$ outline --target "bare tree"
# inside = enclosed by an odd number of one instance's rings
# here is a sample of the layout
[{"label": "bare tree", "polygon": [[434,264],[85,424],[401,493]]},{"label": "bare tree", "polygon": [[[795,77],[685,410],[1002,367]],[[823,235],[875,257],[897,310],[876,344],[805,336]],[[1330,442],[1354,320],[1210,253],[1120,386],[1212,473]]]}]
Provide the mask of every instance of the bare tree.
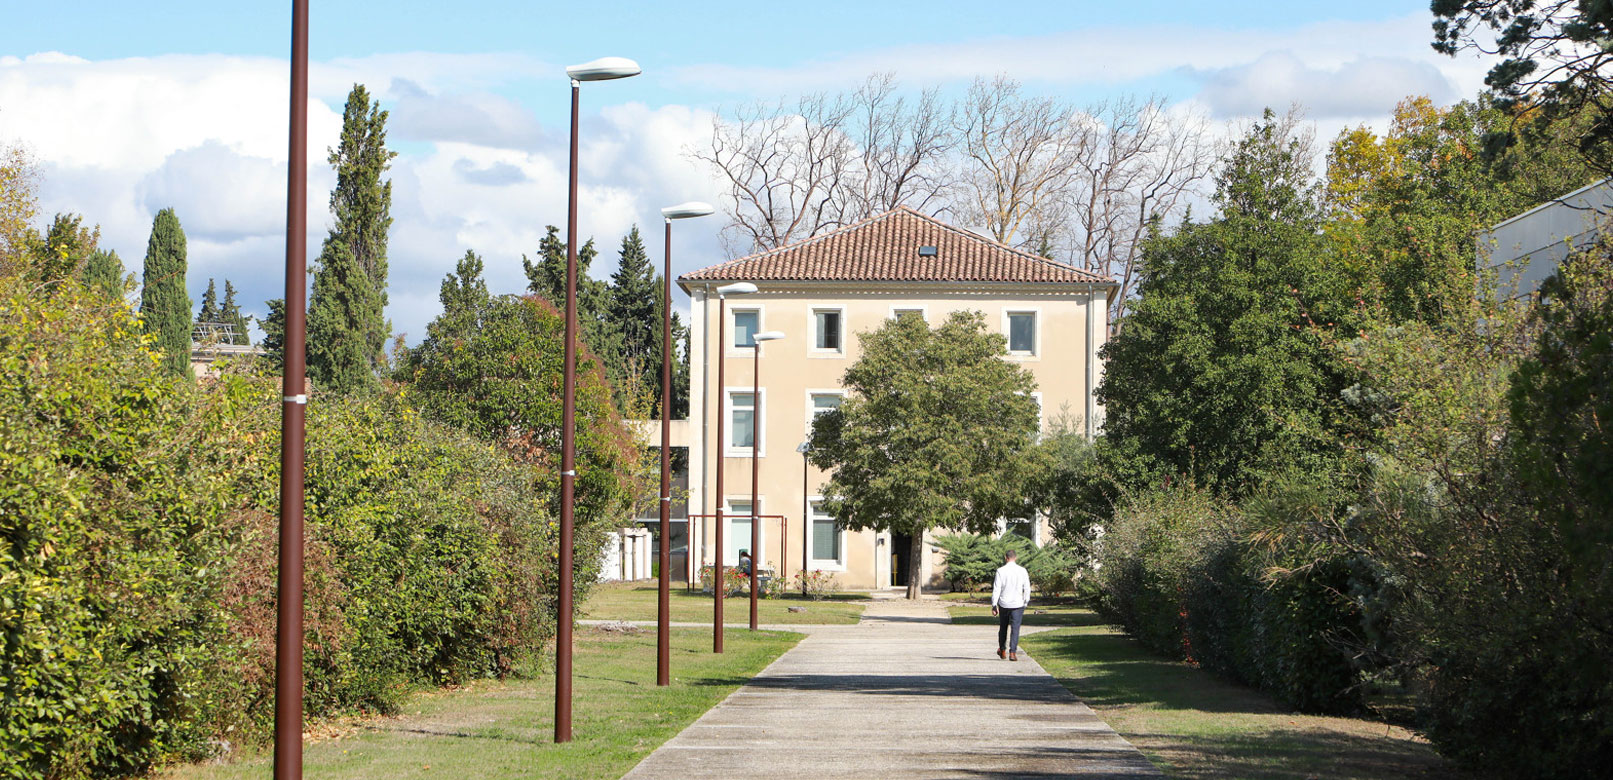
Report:
[{"label": "bare tree", "polygon": [[946,209],[950,172],[945,158],[954,145],[947,108],[932,89],[913,101],[898,95],[894,75],[882,73],[871,76],[852,93],[807,95],[793,104],[747,105],[714,120],[711,148],[693,152],[693,157],[710,165],[727,184],[729,225],[723,233],[731,251],[755,251],[784,245],[905,204],[933,214]]},{"label": "bare tree", "polygon": [[1075,161],[1075,181],[1069,186],[1069,221],[1063,226],[1064,242],[1073,262],[1097,273],[1112,275],[1121,285],[1111,305],[1110,322],[1122,319],[1136,281],[1141,246],[1151,226],[1179,215],[1211,171],[1216,151],[1206,120],[1194,114],[1171,115],[1160,97],[1141,101],[1126,97],[1097,105],[1086,112],[1080,123],[1089,137]]},{"label": "bare tree", "polygon": [[853,146],[843,129],[853,107],[846,97],[818,94],[804,96],[790,109],[783,104],[752,104],[735,109],[731,118],[715,117],[710,149],[693,151],[693,157],[712,166],[727,184],[729,225],[722,232],[729,249],[741,253],[780,246],[843,224],[846,201],[843,189],[854,155]]},{"label": "bare tree", "polygon": [[930,215],[945,212],[949,206],[949,192],[954,178],[948,155],[956,145],[950,108],[942,103],[937,89],[924,90],[915,103],[895,94],[897,84],[894,74],[888,72],[871,75],[851,97],[855,113],[849,129],[858,148],[857,176],[850,194],[850,217],[863,218],[905,205]]},{"label": "bare tree", "polygon": [[1032,98],[1021,95],[1019,83],[1003,75],[990,80],[975,79],[954,122],[963,154],[959,205],[964,217],[984,228],[991,237],[1005,244],[1033,245],[1043,242],[1056,225],[1063,224],[1070,201],[1068,195],[1075,182],[1079,158],[1086,153],[1092,136],[1067,104],[1048,98]]}]

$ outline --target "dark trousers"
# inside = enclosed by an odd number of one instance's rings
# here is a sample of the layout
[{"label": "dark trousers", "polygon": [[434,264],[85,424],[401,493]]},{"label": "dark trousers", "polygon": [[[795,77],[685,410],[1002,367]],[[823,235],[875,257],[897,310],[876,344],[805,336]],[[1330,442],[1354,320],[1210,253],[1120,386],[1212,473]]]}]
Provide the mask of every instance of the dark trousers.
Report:
[{"label": "dark trousers", "polygon": [[1018,608],[999,608],[998,612],[999,622],[999,631],[998,635],[999,649],[1005,649],[1017,653],[1018,640],[1024,611],[1024,607]]}]

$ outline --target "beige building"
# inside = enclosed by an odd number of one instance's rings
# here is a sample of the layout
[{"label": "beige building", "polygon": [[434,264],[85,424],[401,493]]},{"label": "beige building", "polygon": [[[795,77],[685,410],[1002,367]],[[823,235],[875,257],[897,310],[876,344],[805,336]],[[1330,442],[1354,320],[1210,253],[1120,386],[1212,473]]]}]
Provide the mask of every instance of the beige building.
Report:
[{"label": "beige building", "polygon": [[[1091,436],[1102,419],[1093,395],[1103,369],[1096,356],[1105,339],[1107,303],[1117,288],[1111,279],[1009,247],[904,207],[830,233],[689,273],[677,281],[691,297],[691,415],[688,428],[692,571],[715,557],[716,467],[725,468],[725,565],[734,565],[751,538],[752,436],[758,447],[760,566],[791,578],[804,567],[831,572],[846,589],[884,588],[905,584],[909,539],[886,532],[841,531],[816,505],[828,474],[808,466],[801,451],[813,416],[840,404],[844,371],[859,357],[859,336],[898,316],[918,316],[935,326],[956,310],[978,310],[1009,339],[1010,358],[1035,374],[1044,427],[1062,412]],[[726,343],[719,343],[719,287],[737,282],[753,282],[758,292],[726,297]],[[921,581],[931,586],[943,584],[943,557],[928,544],[920,565]],[[753,346],[752,334],[781,331],[786,338]],[[753,359],[760,361],[760,388],[752,394]],[[1039,540],[1046,534],[1037,520],[1023,530]],[[718,361],[725,361],[725,379],[719,386]],[[718,441],[718,416],[724,420],[722,440]]]}]

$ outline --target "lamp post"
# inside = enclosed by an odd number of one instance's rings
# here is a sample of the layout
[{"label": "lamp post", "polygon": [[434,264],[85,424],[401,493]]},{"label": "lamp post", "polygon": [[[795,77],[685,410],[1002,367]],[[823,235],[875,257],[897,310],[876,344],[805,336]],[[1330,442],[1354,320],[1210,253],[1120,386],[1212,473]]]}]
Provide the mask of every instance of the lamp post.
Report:
[{"label": "lamp post", "polygon": [[274,777],[278,780],[300,780],[302,774],[303,660],[304,495],[305,375],[308,50],[308,0],[293,1],[286,242],[280,505],[278,552]]},{"label": "lamp post", "polygon": [[801,573],[802,581],[802,595],[806,597],[808,590],[807,574],[809,561],[811,535],[811,521],[809,504],[808,471],[808,454],[811,448],[811,443],[809,439],[803,441],[795,450],[803,456],[803,493],[802,497],[803,517],[803,540]]},{"label": "lamp post", "polygon": [[724,512],[724,470],[726,451],[726,442],[724,438],[725,404],[727,393],[725,385],[726,341],[726,296],[731,295],[753,294],[758,290],[754,284],[746,282],[737,282],[716,288],[719,299],[719,338],[717,346],[719,409],[717,431],[715,526],[715,541],[716,549],[713,566],[714,620],[713,653],[722,653],[724,634],[723,614],[724,600],[723,574]]},{"label": "lamp post", "polygon": [[638,75],[641,71],[637,63],[622,57],[608,57],[566,68],[571,84],[571,127],[569,158],[565,332],[563,375],[561,494],[559,554],[554,737],[556,743],[570,742],[572,734],[572,661],[574,506],[575,462],[575,378],[577,317],[576,310],[577,259],[576,246],[578,195],[578,135],[581,82],[617,79]]},{"label": "lamp post", "polygon": [[760,348],[763,342],[785,338],[785,334],[778,331],[769,331],[756,334],[752,339],[753,359],[753,372],[752,459],[751,532],[750,550],[752,554],[749,576],[749,629],[755,632],[758,628],[758,557],[760,553],[760,524],[758,508],[759,494],[759,444],[762,420],[759,381]]},{"label": "lamp post", "polygon": [[665,226],[663,293],[662,300],[663,320],[662,384],[659,511],[660,529],[657,658],[657,686],[667,686],[670,682],[670,516],[671,494],[670,465],[670,423],[672,412],[671,359],[672,352],[671,299],[671,249],[672,221],[709,215],[715,211],[714,207],[701,202],[688,202],[662,209]]}]

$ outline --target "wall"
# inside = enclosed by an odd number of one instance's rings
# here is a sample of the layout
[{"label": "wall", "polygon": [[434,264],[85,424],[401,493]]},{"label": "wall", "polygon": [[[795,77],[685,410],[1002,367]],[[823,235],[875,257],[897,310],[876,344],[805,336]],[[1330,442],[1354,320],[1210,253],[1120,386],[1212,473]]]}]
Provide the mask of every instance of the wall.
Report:
[{"label": "wall", "polygon": [[[1090,397],[1102,374],[1095,354],[1106,338],[1105,318],[1108,287],[1066,284],[841,284],[759,283],[759,293],[729,299],[728,339],[732,340],[732,316],[735,309],[760,309],[759,330],[782,330],[786,339],[764,344],[760,351],[762,425],[758,469],[760,514],[785,514],[788,530],[787,551],[781,549],[780,522],[763,522],[762,566],[779,569],[781,551],[788,554],[781,567],[786,578],[801,570],[804,458],[796,449],[807,437],[812,392],[840,391],[843,372],[861,355],[857,333],[878,328],[898,309],[921,308],[932,327],[956,310],[981,310],[993,332],[1003,332],[1008,310],[1030,310],[1038,312],[1037,355],[1009,358],[1024,365],[1038,380],[1044,427],[1063,412],[1094,435],[1101,426],[1101,410]],[[716,349],[719,302],[712,291],[718,284],[683,284],[691,296],[691,445],[691,504],[698,513],[714,513],[717,421],[724,395],[718,392]],[[808,565],[834,571],[843,587],[850,589],[886,587],[889,580],[889,537],[871,532],[844,532],[844,565]],[[822,352],[811,348],[814,307],[843,307],[843,352]],[[725,452],[725,493],[729,501],[750,500],[752,455],[747,448]],[[727,391],[749,392],[752,385],[752,348],[729,348],[723,353]],[[709,563],[716,546],[713,522],[700,522],[695,558]],[[943,557],[926,544],[921,574],[927,584],[940,585]],[[828,475],[814,468],[806,468],[806,495],[816,497]]]}]

